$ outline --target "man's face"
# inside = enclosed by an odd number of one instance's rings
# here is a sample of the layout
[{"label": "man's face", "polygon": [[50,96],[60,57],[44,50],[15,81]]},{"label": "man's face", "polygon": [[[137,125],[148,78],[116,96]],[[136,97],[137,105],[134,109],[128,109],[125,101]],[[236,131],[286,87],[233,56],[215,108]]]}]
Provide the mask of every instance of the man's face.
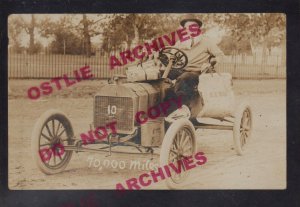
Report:
[{"label": "man's face", "polygon": [[190,25],[194,25],[194,24],[198,25],[198,23],[194,21],[188,21],[184,24],[184,28],[187,28],[188,29]]},{"label": "man's face", "polygon": [[189,26],[192,25],[196,24],[197,26],[198,24],[198,23],[194,21],[188,21],[184,24],[184,28],[186,28],[186,30],[190,36],[191,31],[189,30]]}]

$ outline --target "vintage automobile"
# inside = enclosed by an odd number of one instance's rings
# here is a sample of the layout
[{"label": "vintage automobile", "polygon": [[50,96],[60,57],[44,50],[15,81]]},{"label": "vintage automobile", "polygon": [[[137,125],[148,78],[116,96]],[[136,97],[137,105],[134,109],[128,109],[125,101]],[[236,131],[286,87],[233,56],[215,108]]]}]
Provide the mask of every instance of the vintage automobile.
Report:
[{"label": "vintage automobile", "polygon": [[[160,165],[165,165],[196,153],[196,130],[200,128],[207,129],[232,130],[236,153],[240,155],[244,152],[245,145],[251,134],[252,124],[252,113],[249,105],[245,103],[236,104],[232,87],[232,79],[230,74],[215,72],[213,63],[203,71],[199,77],[199,85],[194,95],[195,97],[190,106],[182,106],[183,110],[171,110],[167,117],[160,117],[154,120],[149,120],[144,125],[137,122],[135,116],[138,111],[147,111],[148,108],[174,96],[173,84],[175,80],[171,81],[168,77],[175,76],[171,73],[180,72],[187,64],[188,58],[184,52],[176,48],[168,47],[160,51],[158,56],[159,64],[151,59],[128,68],[125,76],[114,76],[109,84],[103,86],[94,97],[93,127],[102,126],[111,121],[117,121],[117,134],[110,134],[105,140],[97,140],[93,143],[84,146],[81,139],[74,134],[71,122],[63,112],[52,109],[44,113],[37,121],[32,134],[32,152],[38,167],[44,174],[54,174],[63,171],[69,163],[73,152],[104,152],[108,154],[115,153],[124,153],[124,151],[113,150],[115,146],[129,146],[137,152],[132,151],[128,154],[140,154],[159,155]],[[64,153],[60,156],[53,156],[47,161],[41,159],[40,150],[47,145],[52,149],[59,144],[64,146]],[[183,185],[185,180],[188,176],[188,172],[184,172],[166,179],[167,186],[171,188],[177,188]],[[218,120],[221,124],[208,124],[201,121],[204,117]],[[99,145],[96,149],[88,146]],[[164,70],[157,69],[164,68]]]}]

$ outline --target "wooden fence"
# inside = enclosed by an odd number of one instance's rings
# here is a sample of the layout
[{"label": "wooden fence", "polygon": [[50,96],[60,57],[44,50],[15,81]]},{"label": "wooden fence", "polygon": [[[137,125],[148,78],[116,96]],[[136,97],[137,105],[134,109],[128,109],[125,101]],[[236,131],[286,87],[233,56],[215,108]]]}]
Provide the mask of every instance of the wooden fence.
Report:
[{"label": "wooden fence", "polygon": [[[109,68],[109,56],[116,53],[96,53],[96,55],[89,57],[78,55],[65,55],[48,53],[28,55],[30,54],[15,54],[9,51],[8,58],[8,76],[12,79],[48,79],[66,74],[70,77],[73,77],[73,71],[87,65],[91,66],[94,77],[98,79],[106,79],[110,78],[115,74],[125,74],[125,68],[121,67],[111,70]],[[286,78],[286,70],[285,61],[281,59],[281,56],[267,56],[263,58],[257,55],[252,56],[238,55],[231,56],[226,56],[222,63],[218,64],[217,71],[222,72],[230,72],[234,78],[247,79],[281,78]]]}]

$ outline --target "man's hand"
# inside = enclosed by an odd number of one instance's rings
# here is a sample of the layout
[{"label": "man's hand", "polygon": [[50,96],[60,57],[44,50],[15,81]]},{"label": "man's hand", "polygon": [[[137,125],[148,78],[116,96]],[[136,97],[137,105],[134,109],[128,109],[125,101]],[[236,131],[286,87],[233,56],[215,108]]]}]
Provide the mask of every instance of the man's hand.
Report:
[{"label": "man's hand", "polygon": [[209,63],[205,63],[201,65],[203,66],[200,67],[200,71],[202,72],[206,69],[212,65]]},{"label": "man's hand", "polygon": [[165,53],[166,56],[168,57],[169,61],[172,61],[177,58],[176,57],[174,54],[169,53]]},{"label": "man's hand", "polygon": [[215,58],[211,58],[210,61],[211,66],[215,66],[217,63],[217,59]]}]

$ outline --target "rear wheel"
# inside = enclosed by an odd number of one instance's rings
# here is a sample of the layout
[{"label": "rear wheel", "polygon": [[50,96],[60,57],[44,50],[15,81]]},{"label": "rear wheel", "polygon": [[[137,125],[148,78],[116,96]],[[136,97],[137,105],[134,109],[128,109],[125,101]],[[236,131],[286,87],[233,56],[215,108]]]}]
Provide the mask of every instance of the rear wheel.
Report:
[{"label": "rear wheel", "polygon": [[252,114],[250,106],[247,104],[243,103],[238,106],[238,108],[235,113],[235,118],[233,130],[233,135],[235,146],[236,151],[238,155],[242,155],[245,149],[246,144],[249,140],[251,136],[252,128]]},{"label": "rear wheel", "polygon": [[[177,161],[181,160],[185,157],[193,156],[196,152],[195,130],[193,126],[189,120],[178,120],[173,122],[169,128],[164,138],[161,149],[160,158],[160,164],[162,167],[171,163],[173,163],[178,167]],[[181,188],[184,184],[184,182],[189,174],[182,163],[182,168],[180,173],[176,173],[171,170],[171,177],[166,179],[166,184],[169,188],[174,189]]]},{"label": "rear wheel", "polygon": [[37,121],[34,127],[32,135],[32,141],[31,143],[33,156],[39,169],[46,174],[55,174],[60,172],[64,170],[68,164],[70,160],[72,155],[72,151],[66,151],[64,146],[73,144],[72,139],[74,135],[71,123],[65,114],[57,110],[51,109],[43,114]]}]

